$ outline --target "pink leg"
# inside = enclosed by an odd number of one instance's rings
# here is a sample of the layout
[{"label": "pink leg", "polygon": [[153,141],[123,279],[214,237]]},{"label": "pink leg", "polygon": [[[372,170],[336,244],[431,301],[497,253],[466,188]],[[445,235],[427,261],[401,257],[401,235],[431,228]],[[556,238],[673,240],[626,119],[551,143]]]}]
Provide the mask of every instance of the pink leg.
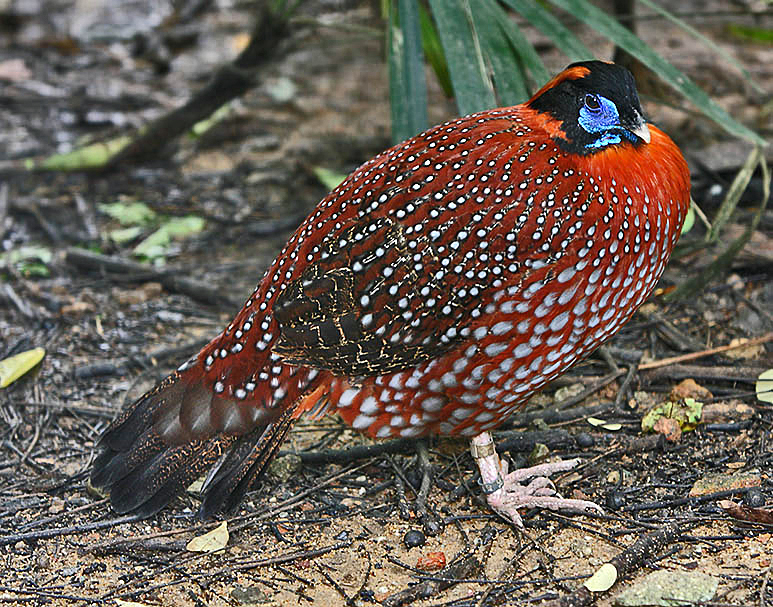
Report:
[{"label": "pink leg", "polygon": [[[493,440],[489,432],[484,432],[472,438],[471,451],[480,471],[482,487],[491,508],[520,527],[524,527],[517,509],[522,507],[543,508],[576,512],[591,512],[603,513],[603,509],[591,501],[563,498],[558,495],[553,484],[546,476],[552,473],[570,470],[579,463],[579,459],[568,460],[554,463],[542,464],[508,473],[508,465],[506,461],[501,460],[495,450]],[[520,483],[528,479],[534,479],[527,486]]]}]

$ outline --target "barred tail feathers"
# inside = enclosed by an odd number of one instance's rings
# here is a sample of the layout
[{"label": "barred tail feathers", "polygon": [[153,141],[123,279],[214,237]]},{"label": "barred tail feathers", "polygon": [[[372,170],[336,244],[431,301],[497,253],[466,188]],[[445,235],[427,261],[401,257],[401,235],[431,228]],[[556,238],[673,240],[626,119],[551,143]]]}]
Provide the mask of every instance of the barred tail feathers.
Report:
[{"label": "barred tail feathers", "polygon": [[260,477],[274,457],[296,418],[305,411],[312,408],[325,392],[319,379],[313,386],[301,386],[305,382],[293,381],[283,406],[268,406],[256,396],[252,401],[238,400],[217,394],[209,387],[198,363],[172,374],[128,408],[105,431],[100,440],[101,450],[94,463],[90,484],[109,491],[112,506],[117,513],[133,513],[142,518],[153,515],[209,469],[209,474],[202,489],[203,501],[199,514],[204,518],[234,508]]}]

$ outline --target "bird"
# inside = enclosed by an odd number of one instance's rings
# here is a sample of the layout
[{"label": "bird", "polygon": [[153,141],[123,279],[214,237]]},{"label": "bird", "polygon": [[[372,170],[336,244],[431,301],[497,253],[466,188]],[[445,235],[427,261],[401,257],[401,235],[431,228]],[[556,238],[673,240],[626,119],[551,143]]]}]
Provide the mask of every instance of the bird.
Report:
[{"label": "bird", "polygon": [[679,148],[663,131],[645,120],[632,74],[620,65],[596,60],[570,64],[522,104],[479,112],[440,124],[390,148],[361,165],[323,199],[289,238],[233,321],[205,347],[116,417],[100,438],[89,482],[108,493],[114,511],[149,517],[203,475],[201,517],[233,510],[257,483],[298,417],[337,412],[346,424],[372,438],[446,436],[468,437],[489,507],[509,520],[522,525],[518,509],[532,507],[591,512],[601,510],[592,501],[561,498],[547,475],[575,466],[577,459],[512,471],[496,452],[491,432],[519,410],[532,395],[612,337],[654,290],[677,240],[690,203],[690,174]]}]

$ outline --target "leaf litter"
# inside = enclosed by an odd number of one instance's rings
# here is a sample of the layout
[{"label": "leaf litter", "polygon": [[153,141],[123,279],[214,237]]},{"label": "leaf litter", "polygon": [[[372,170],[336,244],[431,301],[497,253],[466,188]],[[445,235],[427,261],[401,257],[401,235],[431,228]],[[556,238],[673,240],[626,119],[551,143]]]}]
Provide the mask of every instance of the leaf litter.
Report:
[{"label": "leaf litter", "polygon": [[[595,604],[609,605],[618,591],[647,574],[646,564],[720,577],[714,600],[739,606],[771,599],[759,582],[773,561],[773,540],[764,515],[773,499],[769,442],[773,418],[766,373],[773,367],[769,340],[753,358],[730,359],[718,350],[739,338],[760,338],[773,331],[771,273],[754,248],[744,249],[732,269],[742,282],[716,280],[685,304],[653,300],[658,316],[637,315],[609,346],[617,372],[601,357],[592,357],[551,388],[546,399],[514,419],[519,432],[499,436],[515,465],[525,461],[539,443],[550,457],[582,456],[581,468],[556,481],[563,495],[591,498],[607,510],[602,518],[525,512],[526,534],[518,533],[483,507],[465,441],[439,440],[429,444],[435,482],[428,503],[444,526],[419,548],[404,544],[406,533],[424,528],[410,506],[422,482],[413,448],[407,443],[373,443],[331,418],[301,421],[283,451],[296,453],[290,473],[267,478],[227,522],[228,538],[215,552],[191,552],[185,547],[214,528],[196,519],[197,496],[188,492],[152,520],[138,521],[116,516],[103,498],[89,495],[83,483],[98,434],[121,406],[143,392],[220,329],[234,310],[221,300],[245,296],[295,224],[325,192],[306,167],[327,166],[333,178],[386,147],[388,130],[384,75],[372,67],[381,55],[380,42],[322,28],[313,41],[315,52],[289,56],[276,68],[296,86],[291,99],[256,93],[231,106],[228,118],[211,123],[205,135],[182,142],[169,163],[111,174],[11,176],[13,247],[38,243],[51,252],[48,276],[26,276],[11,268],[3,284],[14,290],[0,309],[0,359],[44,345],[47,353],[38,373],[25,373],[0,393],[0,556],[0,598],[15,603],[233,605],[257,598],[278,605],[412,600],[416,604],[512,604],[542,596],[547,602],[580,589],[594,572],[613,562],[619,578],[609,592],[600,592]],[[140,124],[152,108],[180,104],[202,71],[184,62],[160,81],[127,55],[128,70],[84,40],[80,48],[86,67],[49,74],[43,61],[24,59],[32,79],[73,93],[103,80],[106,70],[142,99],[109,98],[110,89],[96,89],[95,102]],[[207,222],[165,253],[168,271],[126,263],[136,241],[157,229],[152,224],[124,225],[96,211],[96,204],[140,199],[155,216],[183,218],[191,214]],[[689,397],[703,404],[701,422],[672,442],[640,433],[645,404],[684,403]],[[6,143],[20,156],[30,144],[49,154],[57,150],[57,138],[94,128],[95,113]],[[693,117],[669,115],[654,105],[649,112],[692,153],[699,153]],[[713,258],[699,249],[672,264],[661,287],[677,285]],[[49,125],[50,112],[25,98],[2,119]],[[761,198],[750,197],[725,224],[742,234]],[[179,276],[199,279],[213,289],[213,298],[192,299]],[[214,140],[231,161],[221,173],[202,160]],[[689,377],[711,393],[668,395],[675,383]],[[442,554],[447,562],[439,571],[416,570],[420,555]],[[120,240],[88,237],[92,223],[102,231],[140,227]],[[645,34],[668,51],[669,27],[657,21]],[[756,66],[773,65],[763,49],[747,50]],[[433,122],[451,114],[446,102],[437,95]],[[714,478],[713,488],[691,497],[690,490],[702,479]],[[705,237],[705,226],[697,221],[683,241]],[[554,401],[550,392],[567,386],[581,387]],[[45,46],[43,57],[62,66],[56,50]],[[671,49],[676,57],[701,57],[682,48]],[[676,361],[667,359],[697,353],[701,346],[710,353]],[[415,588],[436,593],[430,599],[417,598]],[[646,356],[626,387],[627,372]],[[71,97],[56,95],[65,114]],[[755,234],[771,229],[766,214]],[[250,21],[236,7],[233,22]],[[546,58],[553,67],[566,62],[559,56]],[[341,20],[366,19],[354,10]],[[637,549],[647,558],[624,561]],[[712,77],[731,78],[713,65]],[[176,162],[195,169],[182,175]],[[695,181],[696,192],[714,185]]]}]

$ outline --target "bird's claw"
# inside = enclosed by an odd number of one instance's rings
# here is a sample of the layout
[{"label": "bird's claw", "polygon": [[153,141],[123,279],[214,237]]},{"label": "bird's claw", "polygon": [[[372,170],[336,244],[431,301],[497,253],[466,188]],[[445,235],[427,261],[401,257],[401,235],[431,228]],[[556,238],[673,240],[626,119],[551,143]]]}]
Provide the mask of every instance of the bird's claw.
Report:
[{"label": "bird's claw", "polygon": [[[537,465],[529,468],[521,468],[509,473],[507,461],[500,459],[493,447],[493,442],[488,432],[473,438],[473,454],[481,473],[481,481],[489,506],[496,512],[522,528],[523,522],[517,509],[527,507],[585,513],[603,513],[603,509],[593,502],[585,500],[563,498],[558,494],[554,484],[548,477],[549,474],[570,470],[579,464],[580,460],[575,459]],[[530,479],[529,484],[522,484]],[[486,492],[487,487],[492,490]]]}]

